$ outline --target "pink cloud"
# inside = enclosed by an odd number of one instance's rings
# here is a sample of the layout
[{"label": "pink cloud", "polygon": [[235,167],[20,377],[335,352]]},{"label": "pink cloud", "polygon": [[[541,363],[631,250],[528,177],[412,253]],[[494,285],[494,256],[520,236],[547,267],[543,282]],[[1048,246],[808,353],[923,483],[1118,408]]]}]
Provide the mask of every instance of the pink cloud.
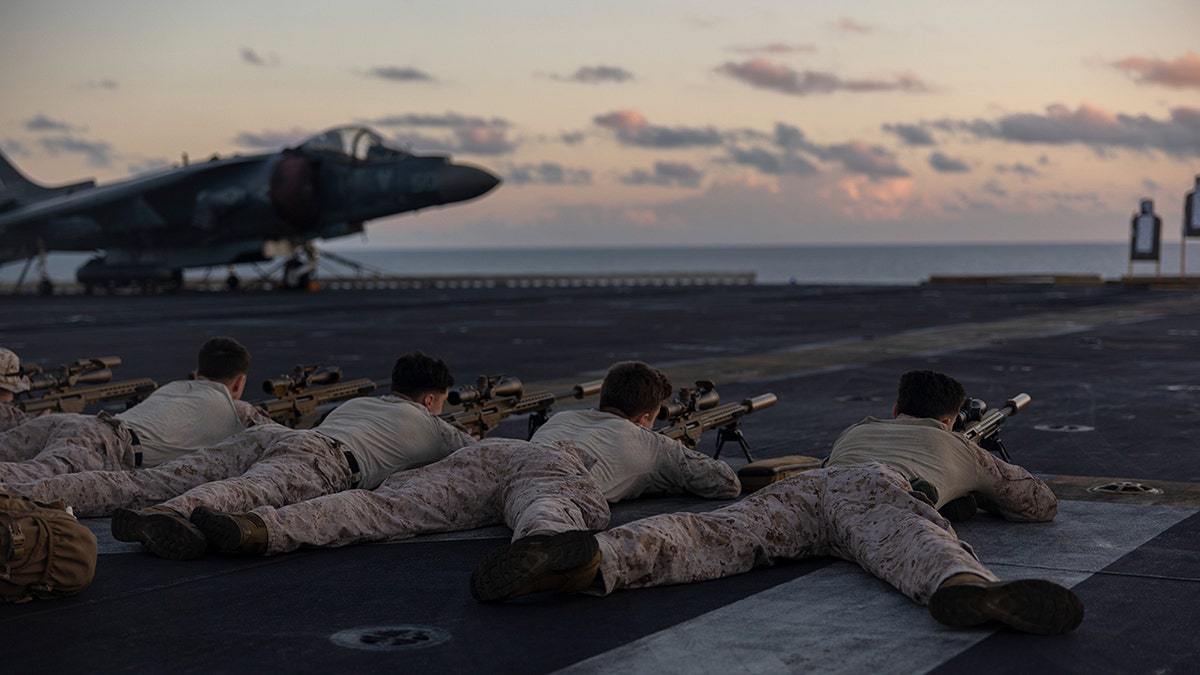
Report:
[{"label": "pink cloud", "polygon": [[1110,63],[1112,67],[1126,71],[1138,84],[1155,84],[1177,89],[1188,88],[1200,88],[1200,54],[1189,50],[1185,55],[1173,60],[1139,57],[1131,57]]}]

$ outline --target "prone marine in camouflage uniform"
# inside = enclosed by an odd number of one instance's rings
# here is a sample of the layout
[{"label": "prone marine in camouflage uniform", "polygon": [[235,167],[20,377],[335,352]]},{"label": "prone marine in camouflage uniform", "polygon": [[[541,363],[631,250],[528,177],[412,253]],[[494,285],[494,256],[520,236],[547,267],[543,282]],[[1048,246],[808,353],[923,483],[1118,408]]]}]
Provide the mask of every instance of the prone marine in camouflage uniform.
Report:
[{"label": "prone marine in camouflage uniform", "polygon": [[28,391],[30,385],[28,377],[22,374],[19,357],[13,351],[0,347],[0,432],[6,431],[28,420],[33,419],[36,415],[28,414],[13,403],[16,394]]},{"label": "prone marine in camouflage uniform", "polygon": [[[332,411],[318,427],[306,431],[280,427],[269,435],[246,433],[244,440],[251,448],[234,446],[233,463],[256,453],[260,456],[239,474],[200,484],[162,503],[140,511],[116,509],[112,524],[113,537],[121,541],[139,541],[154,554],[171,559],[190,559],[202,555],[208,547],[207,537],[188,520],[197,507],[206,506],[218,510],[243,511],[264,505],[279,507],[356,488],[374,489],[394,473],[434,462],[475,441],[474,437],[438,418],[454,380],[445,362],[417,352],[398,358],[392,372],[392,395],[378,398],[361,397],[349,400]],[[163,467],[146,481],[163,487],[179,483],[173,467]],[[220,449],[214,448],[199,457],[202,462],[212,461]],[[138,483],[146,471],[131,476]]]},{"label": "prone marine in camouflage uniform", "polygon": [[[700,581],[737,574],[784,559],[833,556],[856,563],[929,609],[935,620],[954,627],[968,627],[995,620],[1020,631],[1054,635],[1074,629],[1083,618],[1083,604],[1069,589],[1041,579],[998,581],[924,494],[913,490],[910,478],[924,478],[931,481],[947,502],[973,491],[981,492],[984,506],[1013,521],[1050,521],[1057,514],[1057,501],[1047,485],[1021,468],[1001,461],[951,430],[966,395],[957,380],[929,371],[912,371],[902,376],[893,421],[870,420],[850,428],[835,442],[828,466],[776,482],[731,506],[706,513],[674,513],[645,518],[599,534],[572,531],[550,539],[526,538],[492,552],[479,564],[472,578],[472,593],[483,602],[499,602],[533,592],[553,590],[607,594],[615,590]],[[910,476],[913,466],[920,466],[928,475]]]},{"label": "prone marine in camouflage uniform", "polygon": [[273,423],[263,412],[240,399],[245,386],[250,360],[249,352],[235,340],[225,336],[207,340],[198,353],[197,379],[175,381],[157,389],[141,403],[117,415],[102,412],[94,416],[71,413],[40,415],[0,434],[0,484],[14,484],[66,473],[156,466],[171,459],[213,444],[253,424]]},{"label": "prone marine in camouflage uniform", "polygon": [[191,518],[219,550],[252,554],[276,554],[306,547],[334,547],[369,541],[399,540],[421,534],[462,530],[503,523],[512,528],[515,538],[606,527],[610,518],[609,503],[653,493],[692,493],[706,498],[731,499],[741,492],[737,476],[728,465],[687,448],[683,444],[650,430],[660,406],[673,390],[666,376],[642,362],[615,363],[608,371],[601,389],[599,409],[556,413],[528,442],[514,439],[487,439],[460,450],[433,465],[394,475],[374,490],[352,490],[280,508],[260,507],[247,514],[227,514],[205,508],[196,509]]}]

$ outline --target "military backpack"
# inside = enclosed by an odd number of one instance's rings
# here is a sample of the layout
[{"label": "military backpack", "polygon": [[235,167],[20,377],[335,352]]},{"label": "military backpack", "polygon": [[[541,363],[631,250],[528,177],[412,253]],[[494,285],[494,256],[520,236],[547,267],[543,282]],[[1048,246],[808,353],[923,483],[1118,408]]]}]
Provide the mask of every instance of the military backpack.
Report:
[{"label": "military backpack", "polygon": [[76,594],[87,588],[93,579],[98,555],[98,544],[95,535],[59,503],[45,504],[23,497],[0,493],[0,602],[24,602],[35,598],[46,599]]}]

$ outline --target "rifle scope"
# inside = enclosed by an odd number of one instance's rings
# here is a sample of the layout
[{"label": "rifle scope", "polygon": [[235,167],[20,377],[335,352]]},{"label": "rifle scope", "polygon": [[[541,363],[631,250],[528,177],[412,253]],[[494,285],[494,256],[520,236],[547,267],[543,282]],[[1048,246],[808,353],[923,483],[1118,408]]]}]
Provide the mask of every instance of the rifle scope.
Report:
[{"label": "rifle scope", "polygon": [[480,376],[476,385],[463,387],[450,391],[447,400],[452,405],[462,405],[499,397],[505,397],[520,396],[523,391],[523,384],[518,378],[498,376],[489,377],[485,376]]},{"label": "rifle scope", "polygon": [[295,376],[282,375],[278,378],[268,379],[263,382],[263,389],[265,393],[280,398],[312,386],[334,384],[340,382],[342,378],[342,371],[340,367],[334,366],[308,366],[296,365]]},{"label": "rifle scope", "polygon": [[679,397],[661,404],[658,414],[657,419],[661,421],[676,419],[687,414],[710,409],[717,406],[720,401],[719,393],[715,389],[715,385],[712,381],[701,380],[696,382],[696,388],[681,388]]},{"label": "rifle scope", "polygon": [[108,382],[112,379],[113,373],[109,368],[95,368],[74,372],[68,372],[62,375],[57,375],[46,373],[30,378],[29,392],[46,389],[63,389],[83,384],[99,384]]},{"label": "rifle scope", "polygon": [[967,398],[957,414],[953,429],[956,431],[963,431],[968,424],[980,421],[987,410],[987,404],[983,399]]}]

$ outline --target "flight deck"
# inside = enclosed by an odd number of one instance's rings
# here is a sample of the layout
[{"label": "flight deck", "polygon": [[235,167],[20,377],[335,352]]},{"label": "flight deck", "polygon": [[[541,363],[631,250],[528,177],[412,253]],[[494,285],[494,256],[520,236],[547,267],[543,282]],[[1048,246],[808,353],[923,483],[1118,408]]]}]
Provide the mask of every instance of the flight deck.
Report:
[{"label": "flight deck", "polygon": [[[251,349],[255,382],[313,363],[337,364],[347,377],[386,381],[395,357],[416,348],[445,359],[462,385],[481,375],[505,374],[553,392],[600,376],[614,360],[642,359],[668,372],[677,388],[704,378],[715,382],[723,403],[774,392],[779,402],[740,423],[755,460],[797,454],[823,458],[841,430],[868,415],[890,415],[899,374],[914,367],[944,371],[994,407],[1021,392],[1033,402],[1003,424],[1003,438],[1012,459],[1048,481],[1061,499],[1055,522],[1016,525],[982,513],[955,530],[1001,578],[1039,576],[1072,587],[1086,605],[1084,623],[1071,634],[1044,638],[992,629],[953,630],[936,623],[923,608],[853,564],[829,558],[790,562],[711,582],[620,592],[607,597],[538,595],[501,605],[478,605],[467,585],[476,561],[511,535],[502,527],[261,558],[209,556],[186,562],[166,561],[109,536],[109,519],[86,519],[102,544],[92,588],[75,597],[0,607],[6,669],[24,673],[402,672],[621,673],[1028,673],[1193,673],[1200,656],[1200,460],[1195,435],[1200,425],[1200,297],[1191,291],[1104,284],[1013,283],[993,285],[943,283],[912,286],[725,285],[704,287],[448,288],[265,293],[0,298],[0,343],[30,362],[57,363],[113,353],[122,357],[119,377],[149,377],[160,383],[185,377],[204,338],[230,334]],[[617,504],[613,525],[656,513],[717,508],[726,502],[669,496]],[[526,420],[509,418],[493,435],[523,437]],[[739,448],[726,445],[720,457],[736,468],[748,461]],[[698,449],[713,455],[716,434],[708,434]]]}]

